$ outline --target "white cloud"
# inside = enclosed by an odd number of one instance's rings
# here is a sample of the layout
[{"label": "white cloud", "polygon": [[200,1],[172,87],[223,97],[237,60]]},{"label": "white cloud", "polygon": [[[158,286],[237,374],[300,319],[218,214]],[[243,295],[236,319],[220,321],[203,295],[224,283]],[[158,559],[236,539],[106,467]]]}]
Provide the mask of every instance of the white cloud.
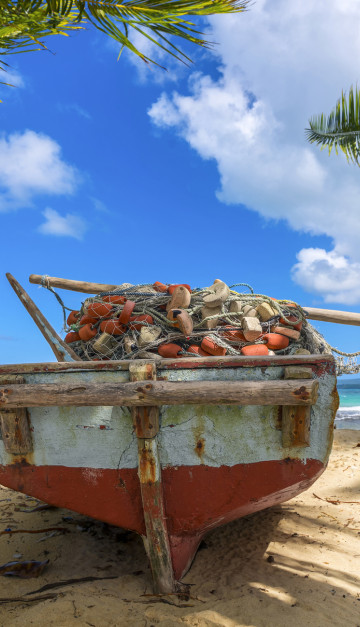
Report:
[{"label": "white cloud", "polygon": [[105,213],[109,214],[111,213],[109,209],[107,207],[105,203],[101,200],[95,197],[90,197],[90,199],[92,203],[95,210],[101,213]]},{"label": "white cloud", "polygon": [[75,168],[64,161],[61,156],[61,149],[58,143],[46,135],[29,130],[22,133],[14,133],[8,137],[4,136],[0,137],[0,211],[4,211],[31,206],[33,198],[37,195],[44,194],[54,195],[71,194],[75,191],[79,177]]},{"label": "white cloud", "polygon": [[292,275],[295,282],[299,284],[306,290],[323,296],[325,302],[336,302],[350,305],[355,304],[360,301],[360,263],[351,261],[343,255],[339,255],[336,251],[327,252],[326,250],[318,248],[302,249],[297,255],[298,263],[293,266],[292,271]]},{"label": "white cloud", "polygon": [[68,104],[63,104],[59,103],[58,105],[58,109],[62,112],[76,113],[79,116],[87,120],[92,120],[92,117],[90,113],[85,109],[76,103]]},{"label": "white cloud", "polygon": [[38,227],[39,232],[45,235],[65,236],[72,237],[79,240],[83,239],[84,234],[87,228],[86,222],[78,216],[70,214],[66,214],[65,216],[61,216],[57,211],[50,208],[48,208],[42,213],[45,218],[45,222]]},{"label": "white cloud", "polygon": [[[330,112],[341,92],[359,79],[358,60],[360,52],[358,25],[360,18],[360,4],[342,0],[294,0],[290,3],[285,0],[259,0],[244,14],[211,17],[214,40],[218,42],[219,79],[197,74],[192,75],[187,95],[175,92],[170,95],[164,93],[148,112],[152,120],[159,127],[175,129],[202,158],[216,160],[220,178],[219,199],[225,203],[242,204],[266,217],[286,220],[292,228],[311,234],[325,234],[334,240],[334,249],[326,258],[330,268],[335,269],[329,260],[345,256],[352,271],[360,261],[360,173],[357,166],[349,166],[344,158],[322,152],[306,143],[304,132],[309,117],[322,111]],[[329,299],[332,292],[327,288],[322,291],[307,273],[294,273],[302,284]],[[342,298],[336,290],[332,298]]]}]

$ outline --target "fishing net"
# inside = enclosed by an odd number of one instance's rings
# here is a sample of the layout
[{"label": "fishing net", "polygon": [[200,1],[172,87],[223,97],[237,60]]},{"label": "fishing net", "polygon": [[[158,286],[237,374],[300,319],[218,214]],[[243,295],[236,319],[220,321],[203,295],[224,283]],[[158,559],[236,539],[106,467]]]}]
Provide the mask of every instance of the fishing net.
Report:
[{"label": "fishing net", "polygon": [[[360,372],[360,367],[355,358],[360,353],[346,354],[330,346],[324,338],[306,319],[305,313],[301,306],[289,300],[276,300],[266,295],[254,293],[251,287],[245,283],[236,284],[229,287],[222,281],[216,280],[211,287],[191,289],[189,285],[166,285],[161,283],[132,285],[127,283],[121,285],[115,290],[86,298],[79,309],[66,314],[67,309],[58,294],[44,281],[43,285],[52,291],[63,308],[65,340],[82,360],[96,360],[151,359],[205,356],[275,354],[279,355],[337,353],[336,363],[338,374]],[[236,291],[240,286],[247,291]]]}]

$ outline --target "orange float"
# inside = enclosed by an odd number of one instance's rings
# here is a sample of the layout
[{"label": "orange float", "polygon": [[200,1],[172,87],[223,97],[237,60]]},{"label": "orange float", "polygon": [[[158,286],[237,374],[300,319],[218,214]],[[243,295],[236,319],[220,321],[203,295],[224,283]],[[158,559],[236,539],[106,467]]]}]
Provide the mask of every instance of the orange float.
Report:
[{"label": "orange float", "polygon": [[87,315],[83,315],[78,323],[82,326],[86,324],[94,324],[98,322],[99,320],[98,318],[91,316]]},{"label": "orange float", "polygon": [[119,317],[119,322],[122,324],[127,324],[129,321],[134,308],[136,303],[134,301],[128,300],[127,300],[123,308]]},{"label": "orange float", "polygon": [[106,295],[102,297],[102,300],[107,303],[111,303],[113,305],[120,305],[124,304],[127,300],[125,296],[117,295]]},{"label": "orange float", "polygon": [[167,290],[170,295],[172,295],[176,287],[185,287],[191,294],[191,287],[187,284],[173,284],[168,286]]},{"label": "orange float", "polygon": [[165,358],[175,358],[180,356],[179,353],[183,350],[182,347],[176,344],[172,343],[167,343],[169,344],[163,344],[158,347],[158,354]]},{"label": "orange float", "polygon": [[201,343],[201,347],[203,350],[211,355],[216,356],[224,356],[226,353],[226,348],[224,348],[215,343],[212,339],[208,337],[204,337]]},{"label": "orange float", "polygon": [[76,332],[69,332],[65,337],[65,342],[67,343],[71,343],[77,341],[78,341],[81,339],[78,333]]},{"label": "orange float", "polygon": [[199,346],[195,345],[191,345],[187,350],[187,352],[197,354],[200,356],[211,356],[210,353],[208,353],[205,351]]},{"label": "orange float", "polygon": [[103,332],[113,335],[121,335],[126,332],[126,328],[124,325],[120,324],[118,320],[116,319],[112,319],[108,320],[105,320],[101,322],[100,326],[100,330]]},{"label": "orange float", "polygon": [[80,313],[79,311],[71,311],[67,319],[67,325],[69,326],[78,322],[78,320]]},{"label": "orange float", "polygon": [[86,324],[85,326],[81,327],[78,333],[81,340],[86,341],[88,341],[97,335],[97,328],[90,324]]},{"label": "orange float", "polygon": [[255,345],[250,345],[243,347],[240,351],[242,355],[248,356],[267,355],[269,351],[267,346],[263,344],[253,344]]},{"label": "orange float", "polygon": [[160,293],[164,293],[168,291],[168,286],[160,282],[156,281],[153,285],[153,287],[156,291]]},{"label": "orange float", "polygon": [[273,350],[278,350],[286,348],[289,344],[289,338],[283,335],[276,333],[267,333],[262,336],[262,338],[266,343],[268,349]]},{"label": "orange float", "polygon": [[151,316],[147,314],[143,314],[143,315],[130,316],[129,325],[131,329],[135,329],[139,331],[140,331],[144,324],[148,324],[150,325],[154,324],[154,320],[153,320],[152,316]]},{"label": "orange float", "polygon": [[223,334],[224,339],[240,341],[246,341],[246,339],[243,333],[240,329],[234,329],[233,327],[229,326],[225,326],[224,329],[225,332]]},{"label": "orange float", "polygon": [[87,315],[97,318],[97,319],[105,317],[110,315],[112,311],[113,307],[110,303],[106,303],[94,302],[96,303],[91,303],[87,306],[86,311]]},{"label": "orange float", "polygon": [[289,325],[288,321],[292,322],[296,322],[298,319],[296,316],[290,315],[286,317],[289,319],[287,320],[283,319],[285,318],[280,318],[280,323],[288,326],[296,330],[300,331],[302,327],[303,323],[303,321],[301,321],[294,325]]}]

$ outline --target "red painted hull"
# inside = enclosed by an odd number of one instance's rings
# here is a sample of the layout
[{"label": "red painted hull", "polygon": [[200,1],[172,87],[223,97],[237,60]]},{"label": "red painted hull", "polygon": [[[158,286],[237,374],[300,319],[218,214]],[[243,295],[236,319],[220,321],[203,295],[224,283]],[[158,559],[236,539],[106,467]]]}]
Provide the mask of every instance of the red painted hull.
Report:
[{"label": "red painted hull", "polygon": [[[167,467],[163,469],[162,478],[168,530],[175,577],[179,579],[188,569],[201,539],[207,531],[230,521],[290,499],[306,489],[315,481],[325,468],[320,461],[311,459],[304,463],[296,458],[231,466],[211,467],[203,465],[193,466]],[[13,489],[36,497],[46,502],[60,507],[64,507],[144,535],[145,530],[139,480],[136,469],[109,469],[73,468],[58,466],[36,466],[22,462],[0,467],[0,483]]]}]

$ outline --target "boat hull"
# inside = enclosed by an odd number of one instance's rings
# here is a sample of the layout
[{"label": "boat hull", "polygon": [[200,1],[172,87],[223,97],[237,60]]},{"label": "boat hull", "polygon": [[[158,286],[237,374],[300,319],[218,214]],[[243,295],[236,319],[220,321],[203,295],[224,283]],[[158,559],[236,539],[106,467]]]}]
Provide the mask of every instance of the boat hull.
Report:
[{"label": "boat hull", "polygon": [[[209,530],[241,517],[288,500],[305,490],[318,478],[325,468],[318,460],[308,460],[305,464],[298,460],[289,459],[236,465],[231,467],[223,466],[216,468],[204,465],[173,468],[165,468],[162,473],[163,490],[171,551],[175,577],[179,580],[188,569],[199,542]],[[52,466],[35,466],[21,461],[12,465],[0,466],[0,484],[33,496],[57,507],[64,507],[120,527],[145,535],[145,527],[137,469],[101,469]]]},{"label": "boat hull", "polygon": [[[325,469],[331,448],[333,423],[337,407],[336,382],[332,357],[308,361],[307,366],[319,382],[319,397],[311,412],[310,442],[308,446],[283,447],[281,409],[277,406],[178,405],[161,407],[160,428],[157,438],[161,471],[161,489],[173,570],[176,579],[180,579],[188,569],[201,539],[209,530],[233,520],[290,499],[309,487]],[[0,439],[0,483],[59,507],[65,507],[78,512],[134,531],[146,537],[143,496],[138,471],[138,446],[130,410],[124,407],[71,407],[30,407],[29,412],[34,451],[25,455],[10,455]],[[208,366],[188,367],[181,361],[165,364],[158,370],[158,378],[170,381],[221,381],[274,380],[283,378],[285,367],[292,359],[276,358],[272,360],[241,360],[234,364],[229,360],[219,367]],[[108,370],[90,370],[68,367],[63,371],[38,369],[23,373],[27,383],[64,382],[77,383],[86,381],[108,382],[129,380],[129,372],[108,366]]]}]

